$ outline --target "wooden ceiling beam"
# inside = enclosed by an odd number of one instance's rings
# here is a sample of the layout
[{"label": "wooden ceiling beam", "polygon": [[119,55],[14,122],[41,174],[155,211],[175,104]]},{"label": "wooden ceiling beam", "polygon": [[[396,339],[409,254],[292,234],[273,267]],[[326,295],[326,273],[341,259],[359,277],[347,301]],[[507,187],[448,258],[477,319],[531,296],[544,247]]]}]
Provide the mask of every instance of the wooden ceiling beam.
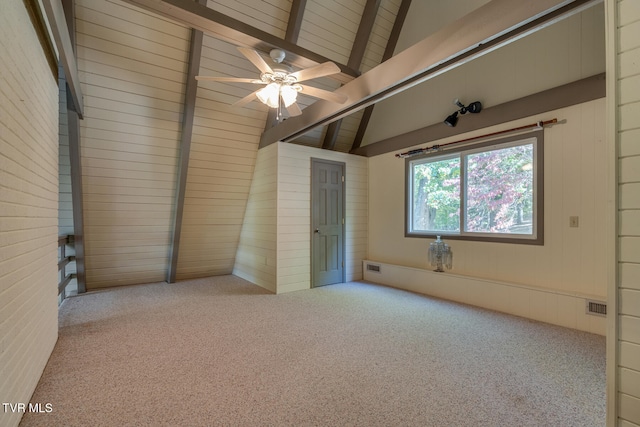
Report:
[{"label": "wooden ceiling beam", "polygon": [[401,52],[335,91],[346,95],[348,100],[343,105],[321,100],[306,108],[300,116],[292,117],[264,132],[261,138],[261,145],[265,146],[278,141],[289,141],[315,128],[332,122],[445,72],[585,9],[603,0],[538,0],[534,2],[527,0],[492,0],[463,17],[445,26],[416,44]]},{"label": "wooden ceiling beam", "polygon": [[[384,62],[393,56],[399,37],[411,4],[411,0],[402,0],[395,19],[394,24],[385,48],[381,62]],[[361,118],[360,123],[353,142],[350,152],[352,152],[360,147],[369,122],[375,106],[375,104],[366,107]]]},{"label": "wooden ceiling beam", "polygon": [[64,71],[67,84],[70,91],[70,95],[73,102],[73,107],[81,120],[84,112],[83,100],[74,49],[63,6],[61,0],[45,0],[42,2],[45,14],[48,22],[58,51],[59,61]]},{"label": "wooden ceiling beam", "polygon": [[307,0],[293,0],[291,8],[287,27],[285,35],[285,40],[292,43],[296,44],[301,30],[302,22],[306,6]]},{"label": "wooden ceiling beam", "polygon": [[[297,44],[298,39],[306,6],[306,0],[293,0],[291,8],[285,36],[285,41],[295,44]],[[264,129],[265,131],[270,128],[276,125],[278,121],[277,118],[277,110],[270,107],[267,117]]]},{"label": "wooden ceiling beam", "polygon": [[373,29],[380,5],[381,0],[367,0],[352,47],[347,65],[348,67],[359,70],[361,66],[369,39]]},{"label": "wooden ceiling beam", "polygon": [[454,128],[447,126],[440,122],[360,147],[352,153],[355,154],[370,157],[404,149],[420,144],[425,144],[454,136],[516,120],[525,118],[606,97],[606,73],[602,73],[543,91],[484,109],[481,114],[469,115]]},{"label": "wooden ceiling beam", "polygon": [[[347,65],[352,68],[356,69],[360,69],[367,45],[370,38],[380,5],[381,0],[367,0],[353,44]],[[342,119],[339,119],[328,126],[322,146],[323,149],[333,150],[341,127]]]},{"label": "wooden ceiling beam", "polygon": [[[170,250],[167,273],[167,282],[172,283],[176,282],[178,260],[185,199],[190,156],[190,149],[192,140],[197,94],[197,83],[195,76],[199,73],[203,42],[203,32],[192,28],[190,41],[189,56],[184,98],[180,148],[173,218],[173,224],[170,243]],[[206,5],[206,0],[195,0],[202,5]]]},{"label": "wooden ceiling beam", "polygon": [[[199,30],[216,38],[240,46],[249,47],[268,54],[272,48],[280,48],[286,51],[288,63],[300,68],[307,68],[331,60],[323,56],[266,32],[223,14],[191,0],[124,0],[125,2],[166,17],[195,29]],[[351,68],[346,65],[336,63],[342,72],[329,76],[342,83],[349,82],[360,74],[357,70]]]}]

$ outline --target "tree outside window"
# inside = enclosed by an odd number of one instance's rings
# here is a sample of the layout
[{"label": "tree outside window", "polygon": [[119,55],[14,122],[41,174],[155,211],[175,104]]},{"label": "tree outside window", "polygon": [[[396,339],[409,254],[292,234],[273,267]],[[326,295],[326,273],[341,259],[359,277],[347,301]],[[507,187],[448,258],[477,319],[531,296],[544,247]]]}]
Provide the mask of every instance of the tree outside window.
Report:
[{"label": "tree outside window", "polygon": [[538,188],[536,168],[540,165],[541,144],[536,137],[513,141],[499,142],[460,150],[454,153],[430,155],[408,162],[408,210],[407,235],[430,236],[441,235],[478,240],[490,240],[497,238],[517,239],[543,241],[536,236],[541,220],[537,219],[536,192]]}]

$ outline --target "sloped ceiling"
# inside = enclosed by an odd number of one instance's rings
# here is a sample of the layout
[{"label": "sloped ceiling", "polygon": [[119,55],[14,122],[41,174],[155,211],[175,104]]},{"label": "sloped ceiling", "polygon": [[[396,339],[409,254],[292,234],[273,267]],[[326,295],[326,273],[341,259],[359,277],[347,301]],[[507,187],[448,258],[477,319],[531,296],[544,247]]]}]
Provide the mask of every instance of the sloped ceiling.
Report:
[{"label": "sloped ceiling", "polygon": [[[188,82],[191,27],[175,17],[167,17],[166,7],[188,15],[188,7],[209,11],[222,25],[204,17],[191,26],[207,28],[203,38],[198,75],[256,77],[259,71],[235,48],[239,44],[256,48],[267,58],[271,46],[288,46],[288,57],[297,69],[328,60],[338,63],[343,72],[335,76],[313,80],[311,85],[331,91],[352,80],[361,72],[368,72],[392,55],[398,35],[405,47],[426,31],[418,15],[429,16],[430,25],[452,21],[455,15],[440,20],[424,9],[428,3],[416,1],[411,12],[408,0],[209,0],[205,6],[191,0],[75,0],[78,70],[86,105],[85,119],[81,122],[82,170],[84,203],[87,288],[160,281],[167,277],[182,279],[232,273],[261,135],[273,124],[267,107],[256,101],[241,109],[230,104],[252,92],[251,84],[199,82],[192,106],[184,105]],[[356,138],[361,137],[361,110],[342,119],[339,125],[321,126],[295,139],[294,143],[349,152]],[[190,108],[193,112],[192,136],[186,171],[181,169],[185,114]],[[394,132],[384,114],[373,118],[367,141],[376,141],[377,134]],[[484,0],[454,0],[449,8],[459,15],[478,7]],[[420,108],[417,103],[408,109],[393,103],[380,110],[415,117]],[[354,60],[353,49],[357,39],[366,41],[361,60]],[[298,100],[303,109],[318,102],[302,93]],[[241,28],[230,36],[218,33],[224,25]],[[411,26],[400,32],[406,12],[413,13]],[[363,31],[362,22],[370,22],[370,30]],[[362,19],[374,10],[373,20]],[[185,188],[176,177],[185,176]],[[579,27],[584,21],[576,21],[573,27]]]},{"label": "sloped ceiling", "polygon": [[[197,27],[221,42],[254,47],[267,59],[270,48],[276,45],[288,51],[287,59],[295,69],[305,68],[309,64],[330,60],[351,71],[335,76],[312,80],[309,85],[332,91],[361,73],[367,71],[381,63],[395,24],[398,30],[402,26],[405,14],[398,15],[402,3],[406,13],[410,0],[359,0],[355,1],[337,0],[324,1],[316,0],[280,0],[258,1],[207,0],[207,8],[218,13],[212,17],[202,18],[205,13],[196,6],[186,11],[192,2],[181,0],[156,1],[152,0],[124,0],[132,5],[179,20],[184,17],[183,23],[203,22]],[[357,131],[362,113],[356,113],[346,118],[327,135],[327,126],[316,128],[293,142],[311,146],[320,146],[346,152],[350,150]],[[215,59],[225,63],[219,70],[207,69],[203,63],[202,74],[221,76],[256,77],[259,72],[240,54]],[[200,82],[199,86],[207,90],[238,93],[236,100],[256,89],[249,84],[234,84],[214,82]],[[299,104],[302,109],[317,100],[301,93]],[[234,28],[228,34],[218,26],[207,26],[207,19],[216,20],[220,25]],[[236,113],[240,118],[249,112],[236,108]],[[250,108],[267,111],[267,106],[257,105]],[[311,59],[311,63],[297,60],[303,55]],[[357,52],[363,45],[365,50],[360,59]],[[265,121],[265,128],[273,125],[270,121]],[[250,33],[248,38],[236,33]],[[291,15],[300,10],[300,15]]]}]

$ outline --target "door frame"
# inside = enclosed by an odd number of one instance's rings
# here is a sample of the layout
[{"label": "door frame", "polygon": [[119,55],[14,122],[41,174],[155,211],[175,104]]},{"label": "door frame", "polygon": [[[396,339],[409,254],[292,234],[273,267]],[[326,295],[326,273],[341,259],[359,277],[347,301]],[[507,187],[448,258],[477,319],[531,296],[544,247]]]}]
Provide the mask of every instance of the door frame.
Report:
[{"label": "door frame", "polygon": [[311,288],[320,287],[315,283],[316,279],[314,274],[315,268],[314,245],[314,212],[313,208],[314,198],[314,180],[313,178],[314,166],[319,163],[338,165],[342,168],[342,174],[343,178],[342,185],[342,217],[344,220],[342,226],[342,260],[343,264],[341,281],[346,282],[346,196],[346,163],[343,162],[311,157],[310,172],[310,227],[309,231],[310,241],[310,265],[311,269],[310,274],[310,282]]}]

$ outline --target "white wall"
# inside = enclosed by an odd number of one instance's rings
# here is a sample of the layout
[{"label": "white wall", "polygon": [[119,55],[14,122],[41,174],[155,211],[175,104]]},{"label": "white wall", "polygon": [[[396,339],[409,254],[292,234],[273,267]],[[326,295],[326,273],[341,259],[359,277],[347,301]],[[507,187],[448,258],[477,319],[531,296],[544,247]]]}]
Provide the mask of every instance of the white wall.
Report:
[{"label": "white wall", "polygon": [[245,213],[233,271],[234,274],[275,293],[277,289],[276,267],[277,259],[277,208],[278,144],[273,144],[258,151],[256,163]]},{"label": "white wall", "polygon": [[[592,297],[605,301],[607,292],[606,238],[607,196],[606,178],[607,174],[605,134],[605,99],[594,101],[481,130],[470,134],[459,135],[456,139],[497,131],[549,119],[556,118],[563,123],[545,129],[544,173],[545,177],[545,242],[543,246],[452,240],[448,242],[454,251],[454,267],[451,273],[479,278]],[[369,236],[369,260],[416,268],[427,268],[427,251],[430,239],[404,237],[405,205],[405,162],[390,153],[370,158],[369,205],[370,209]],[[579,228],[569,228],[569,216],[579,216]],[[449,140],[433,141],[433,144],[443,143]]]},{"label": "white wall", "polygon": [[259,150],[256,168],[252,184],[234,270],[235,274],[277,293],[311,288],[311,204],[310,200],[311,178],[311,159],[316,158],[344,162],[346,166],[345,271],[347,281],[362,279],[362,262],[366,257],[367,246],[368,200],[367,191],[368,159],[362,157],[286,143],[277,143]]},{"label": "white wall", "polygon": [[[592,301],[580,294],[540,288],[495,280],[491,280],[455,274],[450,272],[442,273],[434,272],[433,268],[421,269],[368,261],[365,261],[365,270],[364,274],[365,280],[449,300],[455,301],[565,327],[602,335],[606,335],[606,316],[587,314],[586,309],[587,301]],[[377,266],[379,271],[375,272],[366,269],[369,264]]]},{"label": "white wall", "polygon": [[[0,7],[0,113],[0,398],[1,402],[28,403],[57,339],[57,279],[58,191],[58,87],[23,2],[19,1],[3,1]],[[0,426],[14,426],[18,424],[22,414],[0,411]]]},{"label": "white wall", "polygon": [[619,264],[617,289],[618,297],[618,329],[618,342],[614,344],[618,349],[616,375],[618,379],[617,401],[619,425],[630,426],[640,426],[640,166],[640,4],[634,0],[617,0],[613,9],[618,13],[609,22],[617,27],[617,33],[611,36],[617,38],[617,52],[610,55],[615,59],[616,84],[616,97],[614,106],[617,110],[617,139],[619,144],[618,155],[618,192],[619,244],[618,260]]},{"label": "white wall", "polygon": [[366,256],[367,245],[368,201],[367,189],[368,169],[368,159],[359,156],[285,143],[278,143],[278,243],[277,247],[278,255],[277,273],[278,293],[311,288],[311,201],[310,197],[311,179],[311,158],[315,158],[342,162],[346,163],[345,192],[346,207],[345,230],[345,269],[347,281],[362,279],[362,261]]},{"label": "white wall", "polygon": [[85,107],[84,118],[81,122],[81,138],[86,284],[88,289],[110,286],[161,281],[165,280],[174,202],[180,128],[190,32],[187,28],[117,0],[78,0],[76,6],[77,56]]}]

